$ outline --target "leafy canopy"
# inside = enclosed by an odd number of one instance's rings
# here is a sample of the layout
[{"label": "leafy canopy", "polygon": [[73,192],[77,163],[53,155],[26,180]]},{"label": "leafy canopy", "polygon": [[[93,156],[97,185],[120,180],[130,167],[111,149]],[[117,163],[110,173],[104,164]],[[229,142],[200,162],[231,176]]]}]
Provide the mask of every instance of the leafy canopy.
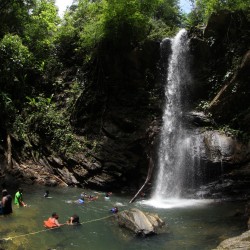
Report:
[{"label": "leafy canopy", "polygon": [[72,55],[80,54],[85,56],[84,60],[87,62],[92,58],[94,53],[98,50],[99,46],[104,43],[109,43],[109,47],[120,49],[136,45],[148,39],[162,38],[168,35],[173,34],[180,23],[180,14],[177,0],[101,0],[95,1],[83,0],[79,0],[76,5],[69,9],[60,28],[58,39],[59,43]]},{"label": "leafy canopy", "polygon": [[206,23],[211,14],[214,13],[218,12],[220,10],[228,10],[232,11],[239,10],[250,10],[250,0],[192,0],[193,4],[195,7],[193,11],[189,14],[189,21],[191,25],[196,25],[200,23]]}]

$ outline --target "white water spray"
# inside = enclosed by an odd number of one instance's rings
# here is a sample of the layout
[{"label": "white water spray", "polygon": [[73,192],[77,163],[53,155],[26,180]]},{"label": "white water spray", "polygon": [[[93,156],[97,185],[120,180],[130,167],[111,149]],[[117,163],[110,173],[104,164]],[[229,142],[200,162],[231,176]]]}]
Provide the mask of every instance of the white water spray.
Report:
[{"label": "white water spray", "polygon": [[[192,205],[197,202],[194,200],[182,199],[188,188],[192,188],[195,183],[195,168],[197,149],[196,141],[191,132],[187,129],[183,123],[183,115],[188,109],[188,89],[190,88],[191,78],[189,70],[189,42],[186,30],[182,29],[171,42],[172,53],[168,62],[168,76],[165,85],[165,95],[166,101],[163,118],[163,124],[160,138],[161,138],[158,155],[158,175],[157,177],[155,191],[151,200],[150,200],[145,203],[158,207],[167,208]],[[163,47],[165,42],[169,42],[169,40],[163,40],[162,45]]]}]

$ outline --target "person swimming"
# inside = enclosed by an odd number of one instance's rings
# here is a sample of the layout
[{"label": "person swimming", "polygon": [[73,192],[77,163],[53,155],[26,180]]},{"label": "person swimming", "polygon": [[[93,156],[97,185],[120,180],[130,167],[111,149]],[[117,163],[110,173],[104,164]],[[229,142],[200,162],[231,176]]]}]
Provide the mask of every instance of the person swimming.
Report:
[{"label": "person swimming", "polygon": [[104,198],[106,199],[104,200],[109,200],[111,195],[112,195],[112,192],[108,192],[106,193]]},{"label": "person swimming", "polygon": [[62,226],[64,224],[60,224],[58,220],[59,217],[56,212],[53,212],[51,216],[51,217],[48,218],[48,220],[44,221],[44,226],[47,228],[53,228]]},{"label": "person swimming", "polygon": [[46,190],[44,196],[44,198],[48,198],[49,196],[49,192],[50,191]]},{"label": "person swimming", "polygon": [[83,197],[81,196],[78,200],[74,201],[79,204],[84,204],[85,201]]},{"label": "person swimming", "polygon": [[89,201],[93,201],[98,199],[98,196],[95,196],[89,195],[88,198]]},{"label": "person swimming", "polygon": [[118,208],[117,207],[113,207],[110,211],[115,214],[116,213],[118,213]]},{"label": "person swimming", "polygon": [[67,222],[68,225],[80,225],[80,223],[79,216],[75,214],[71,216]]}]

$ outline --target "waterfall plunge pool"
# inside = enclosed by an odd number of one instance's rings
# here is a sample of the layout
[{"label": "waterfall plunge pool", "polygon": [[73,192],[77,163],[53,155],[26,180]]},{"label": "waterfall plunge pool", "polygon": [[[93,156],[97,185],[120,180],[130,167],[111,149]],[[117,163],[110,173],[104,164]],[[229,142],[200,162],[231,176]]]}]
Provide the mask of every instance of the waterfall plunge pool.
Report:
[{"label": "waterfall plunge pool", "polygon": [[156,208],[170,209],[171,208],[183,208],[188,207],[205,206],[213,202],[213,200],[205,199],[185,199],[173,198],[163,199],[159,197],[158,199],[157,197],[155,198],[141,201],[140,203],[146,205],[152,206]]},{"label": "waterfall plunge pool", "polygon": [[[160,250],[166,249],[177,250],[183,249],[190,250],[209,250],[215,247],[224,239],[238,235],[246,230],[246,219],[234,215],[239,211],[244,214],[245,202],[221,202],[201,200],[194,202],[194,200],[187,200],[180,206],[165,208],[161,208],[149,205],[146,201],[138,201],[129,205],[130,196],[121,195],[114,193],[108,201],[103,198],[105,194],[92,191],[74,188],[49,188],[51,199],[43,198],[43,194],[47,188],[38,186],[24,187],[24,201],[31,206],[24,208],[18,208],[13,205],[13,215],[0,217],[0,248],[8,250],[52,249],[61,250],[81,249],[90,250],[104,250],[108,249],[113,250],[145,250],[149,249]],[[169,233],[164,233],[146,238],[138,238],[124,228],[120,228],[115,220],[111,217],[102,219],[110,215],[110,209],[116,205],[120,211],[135,207],[143,211],[156,213],[165,221],[169,228]],[[79,226],[64,226],[60,228],[52,230],[44,231],[43,223],[54,211],[58,213],[60,223],[64,223],[72,214],[76,213],[80,216],[80,220],[83,224]],[[72,200],[77,200],[82,192],[99,196],[98,200],[81,205],[71,203]],[[9,237],[17,237],[10,240],[2,240]],[[14,190],[9,190],[12,196],[14,196]]]}]

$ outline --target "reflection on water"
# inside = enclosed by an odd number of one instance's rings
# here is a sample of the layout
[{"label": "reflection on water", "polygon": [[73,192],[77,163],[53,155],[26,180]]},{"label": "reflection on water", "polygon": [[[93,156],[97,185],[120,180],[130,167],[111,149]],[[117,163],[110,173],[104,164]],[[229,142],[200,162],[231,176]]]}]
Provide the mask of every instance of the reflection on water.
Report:
[{"label": "reflection on water", "polygon": [[[11,216],[1,217],[0,216],[0,248],[5,249],[26,249],[85,249],[104,250],[109,249],[113,250],[128,249],[168,249],[175,250],[183,249],[192,250],[211,249],[224,239],[239,234],[246,229],[244,225],[245,221],[234,215],[238,209],[244,210],[244,203],[203,202],[198,204],[191,201],[185,200],[181,207],[167,208],[157,208],[145,202],[138,202],[133,204],[129,204],[130,197],[126,197],[114,194],[109,200],[104,200],[104,193],[98,193],[98,200],[80,205],[67,202],[76,200],[80,197],[81,189],[71,188],[49,188],[51,199],[47,199],[43,197],[45,188],[32,186],[24,189],[24,201],[31,206],[24,208],[18,208],[14,207],[14,212]],[[157,213],[166,222],[170,231],[156,236],[141,239],[136,237],[125,229],[119,228],[113,217],[98,220],[111,215],[109,210],[114,206],[119,206],[120,211],[133,207],[136,207],[142,210]],[[64,224],[71,215],[75,213],[80,216],[80,220],[83,224],[79,226],[64,226],[60,228],[52,230],[44,230],[43,223],[55,210],[59,215],[59,222]],[[1,239],[10,237],[15,237],[11,240],[3,241]],[[96,193],[87,190],[83,190],[95,196]],[[170,205],[170,201],[165,201],[165,205]],[[15,192],[10,192],[13,196]]]}]

